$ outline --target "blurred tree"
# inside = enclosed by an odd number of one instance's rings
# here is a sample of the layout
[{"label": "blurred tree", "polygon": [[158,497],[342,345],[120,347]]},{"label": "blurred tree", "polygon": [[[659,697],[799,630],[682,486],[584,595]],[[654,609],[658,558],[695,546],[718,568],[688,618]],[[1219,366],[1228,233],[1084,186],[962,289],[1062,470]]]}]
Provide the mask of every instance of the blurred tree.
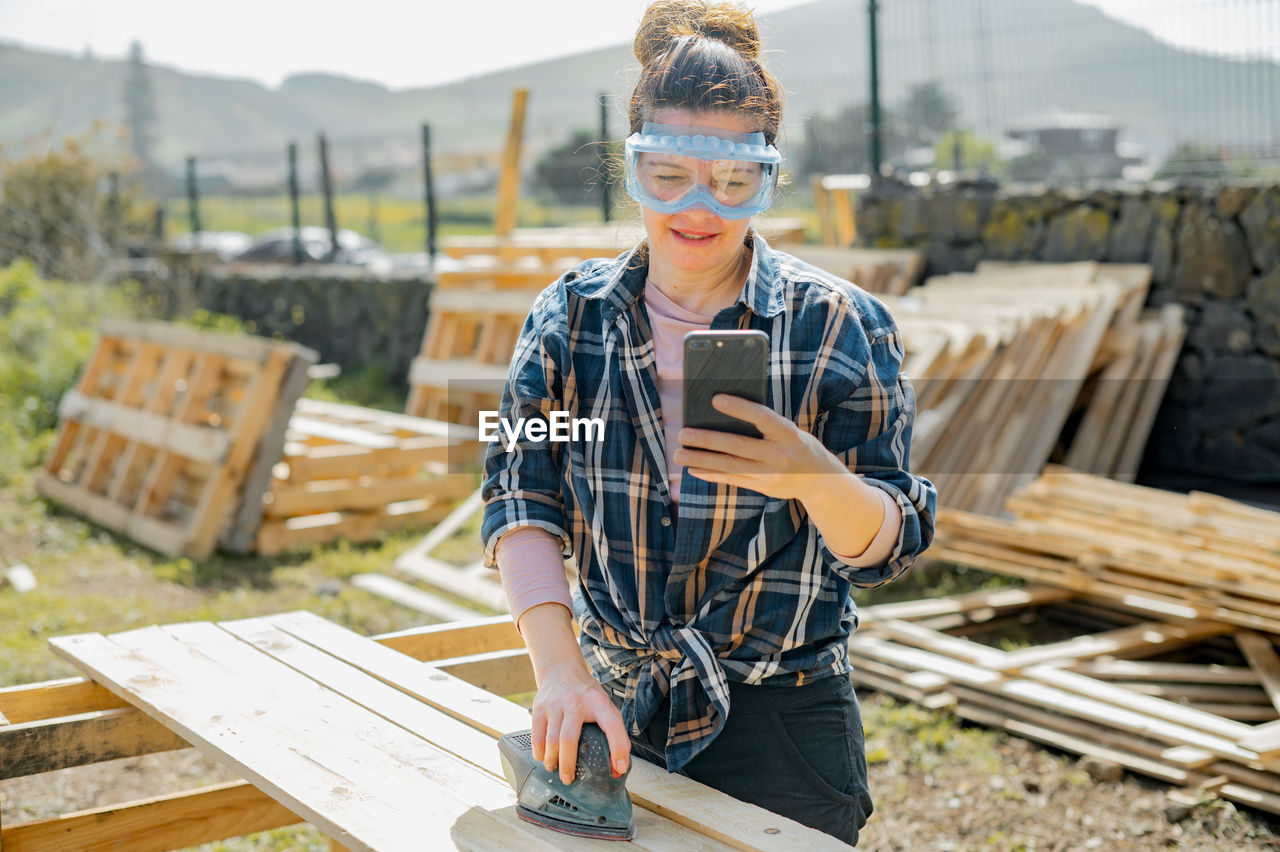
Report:
[{"label": "blurred tree", "polygon": [[[951,131],[943,135],[935,146],[935,168],[968,171],[984,169],[991,174],[1000,174],[1004,167],[994,144],[967,131]],[[957,148],[960,155],[960,161],[958,166],[956,160]]]},{"label": "blurred tree", "polygon": [[111,141],[98,138],[104,126],[98,123],[82,137],[67,136],[58,148],[43,138],[29,143],[25,156],[0,160],[0,268],[19,258],[29,258],[40,277],[81,281],[93,279],[103,270],[111,251],[104,236],[109,230],[126,243],[149,236],[154,217],[154,205],[143,201],[137,183],[128,172],[121,175],[117,200],[113,204],[106,193],[108,177],[121,155],[110,156]]},{"label": "blurred tree", "polygon": [[1228,176],[1228,167],[1220,150],[1216,146],[1201,144],[1180,144],[1159,168],[1154,176],[1157,179],[1173,180],[1190,178],[1211,179],[1222,179]]},{"label": "blurred tree", "polygon": [[[850,104],[833,116],[813,116],[808,122],[800,155],[800,172],[806,176],[819,174],[865,173],[870,171],[870,109],[865,103]],[[900,117],[890,111],[882,110],[882,142],[885,160],[891,160],[901,153],[906,142]]]},{"label": "blurred tree", "polygon": [[157,114],[154,91],[151,84],[149,68],[145,63],[142,44],[136,40],[131,43],[123,93],[125,113],[125,122],[130,134],[130,149],[144,175],[150,175],[154,168],[153,152],[155,123]]},{"label": "blurred tree", "polygon": [[611,144],[606,148],[604,174],[601,174],[601,145],[591,131],[575,130],[566,143],[550,150],[538,160],[533,171],[539,189],[550,191],[555,204],[600,206],[600,190],[602,178],[612,183],[613,167],[609,164],[622,156],[621,144]]},{"label": "blurred tree", "polygon": [[942,134],[955,128],[959,110],[954,99],[937,80],[913,85],[902,106],[902,117],[911,143],[915,145],[931,144]]}]

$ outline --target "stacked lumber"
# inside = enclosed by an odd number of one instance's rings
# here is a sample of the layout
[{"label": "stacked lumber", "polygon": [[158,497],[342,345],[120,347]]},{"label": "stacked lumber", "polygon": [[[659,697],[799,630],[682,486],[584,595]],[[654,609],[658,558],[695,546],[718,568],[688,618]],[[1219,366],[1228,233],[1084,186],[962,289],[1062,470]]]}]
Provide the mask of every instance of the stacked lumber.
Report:
[{"label": "stacked lumber", "polygon": [[211,553],[221,533],[241,520],[236,511],[248,489],[264,479],[273,448],[283,441],[283,426],[307,382],[307,368],[317,360],[316,353],[303,347],[254,337],[221,335],[163,323],[106,320],[96,346],[75,385],[61,400],[57,439],[36,484],[40,493],[101,525],[167,555],[203,558]]},{"label": "stacked lumber", "polygon": [[902,371],[911,378],[918,399],[912,446],[913,468],[934,480],[943,506],[999,515],[1007,496],[1036,477],[1047,461],[1065,456],[1100,473],[1131,473],[1136,469],[1177,356],[1185,327],[1181,307],[1142,311],[1151,272],[1147,266],[1088,263],[1056,264],[996,264],[984,262],[976,273],[932,277],[904,297],[882,296],[902,329],[906,351]]},{"label": "stacked lumber", "polygon": [[1117,600],[1138,601],[1151,608],[1280,634],[1280,514],[1204,493],[1182,495],[1075,472],[1051,464],[1043,476],[1007,501],[1015,518],[1004,521],[956,510],[940,511],[932,556]]},{"label": "stacked lumber", "polygon": [[[866,627],[849,641],[855,682],[928,706],[949,708],[961,717],[1078,754],[1091,756],[1202,794],[1212,794],[1273,813],[1280,813],[1280,661],[1270,638],[1217,621],[1171,618],[1136,608],[1040,586],[873,607],[864,610]],[[1051,639],[1036,643],[1027,642],[1027,625]]]},{"label": "stacked lumber", "polygon": [[907,352],[903,370],[912,380],[917,396],[917,417],[912,440],[912,465],[937,485],[941,504],[992,514],[999,513],[1006,495],[1038,474],[1049,459],[1115,313],[1121,293],[1109,282],[1045,288],[1026,286],[1020,280],[985,281],[979,277],[971,282],[928,282],[900,299],[884,298],[902,329]]},{"label": "stacked lumber", "polygon": [[866,292],[878,294],[901,295],[920,281],[925,265],[924,256],[920,251],[913,249],[854,248],[839,246],[788,245],[785,250],[803,261],[854,283]]},{"label": "stacked lumber", "polygon": [[468,436],[458,426],[360,407],[300,398],[289,422],[282,458],[273,466],[270,487],[262,497],[258,512],[262,520],[254,538],[253,551],[264,554],[346,538],[353,541],[370,540],[381,531],[433,523],[446,516],[455,501],[472,492],[472,476],[448,472],[450,452],[462,449]]}]

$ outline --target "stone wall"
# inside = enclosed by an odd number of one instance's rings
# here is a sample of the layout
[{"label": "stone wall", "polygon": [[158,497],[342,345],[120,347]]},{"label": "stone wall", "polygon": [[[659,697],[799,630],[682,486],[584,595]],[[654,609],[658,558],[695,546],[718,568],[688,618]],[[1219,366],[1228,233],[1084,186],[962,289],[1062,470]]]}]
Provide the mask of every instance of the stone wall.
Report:
[{"label": "stone wall", "polygon": [[169,316],[188,315],[197,308],[240,317],[251,332],[269,337],[275,334],[317,350],[323,362],[339,364],[346,374],[356,374],[370,367],[385,369],[393,386],[405,390],[410,364],[419,351],[426,324],[431,283],[424,274],[398,274],[379,278],[357,268],[321,265],[224,267],[173,256],[166,258],[167,275],[142,281],[144,293],[158,302],[158,311]]},{"label": "stone wall", "polygon": [[1148,304],[1181,303],[1188,308],[1188,335],[1149,443],[1143,470],[1182,471],[1247,480],[1280,482],[1280,187],[1161,187],[1098,190],[1074,195],[1052,190],[1034,193],[1002,192],[982,185],[962,184],[927,191],[895,186],[860,199],[857,224],[862,245],[921,248],[927,256],[927,275],[970,270],[983,258],[1064,261],[1150,262],[1154,276]]}]

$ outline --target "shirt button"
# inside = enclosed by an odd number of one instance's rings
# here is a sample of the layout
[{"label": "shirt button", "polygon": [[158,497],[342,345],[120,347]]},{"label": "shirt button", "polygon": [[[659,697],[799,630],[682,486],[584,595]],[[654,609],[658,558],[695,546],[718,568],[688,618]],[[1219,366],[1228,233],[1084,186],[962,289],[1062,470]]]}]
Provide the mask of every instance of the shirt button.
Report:
[{"label": "shirt button", "polygon": [[667,527],[671,526],[671,520],[669,516],[664,516],[661,520],[661,526]]}]

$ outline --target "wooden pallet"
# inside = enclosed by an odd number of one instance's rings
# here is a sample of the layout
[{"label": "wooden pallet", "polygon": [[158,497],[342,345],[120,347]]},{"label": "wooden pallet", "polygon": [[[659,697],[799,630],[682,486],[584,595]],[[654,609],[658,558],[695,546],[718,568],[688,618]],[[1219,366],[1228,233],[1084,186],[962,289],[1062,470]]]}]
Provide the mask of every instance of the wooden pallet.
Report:
[{"label": "wooden pallet", "polygon": [[260,499],[264,467],[269,467],[272,449],[282,438],[283,422],[307,383],[306,368],[318,360],[315,352],[296,345],[247,336],[229,336],[153,322],[110,320],[103,323],[98,344],[74,387],[60,402],[58,436],[36,484],[41,495],[163,554],[202,558],[211,553],[220,533],[240,522],[235,510],[244,499]]},{"label": "wooden pallet", "polygon": [[411,366],[409,379],[411,388],[406,407],[409,415],[476,426],[478,411],[498,409],[509,362],[521,327],[540,290],[501,291],[470,289],[466,290],[437,290],[432,294],[430,316],[419,355]]},{"label": "wooden pallet", "polygon": [[259,503],[260,525],[253,537],[253,549],[264,554],[345,538],[355,541],[372,539],[382,531],[438,521],[450,511],[454,502],[471,492],[472,475],[449,472],[450,453],[465,452],[475,434],[455,425],[354,406],[301,398],[290,419],[282,457],[273,468],[270,487]]},{"label": "wooden pallet", "polygon": [[[1212,621],[1170,618],[1157,613],[1083,597],[1036,601],[1017,606],[992,606],[981,593],[942,613],[919,606],[937,603],[929,601],[869,608],[872,618],[849,642],[855,681],[910,701],[950,709],[961,717],[1080,754],[1093,756],[1174,785],[1212,794],[1273,813],[1280,813],[1280,664],[1271,637]],[[1061,639],[1025,645],[1027,628],[1063,634]],[[1001,651],[998,646],[1010,636],[1025,647]]]},{"label": "wooden pallet", "polygon": [[1179,495],[1050,466],[1043,477],[1008,500],[1014,520],[1001,520],[955,510],[940,511],[932,556],[1117,600],[1143,601],[1145,606],[1168,613],[1213,620],[1267,632],[1280,633],[1280,514],[1206,494]]},{"label": "wooden pallet", "polygon": [[[98,681],[73,680],[0,691],[0,711],[22,721],[0,729],[0,778],[193,744],[232,767],[247,781],[87,812],[3,827],[5,849],[56,848],[70,850],[122,846],[139,851],[187,846],[306,820],[348,849],[594,848],[594,844],[547,832],[515,818],[513,792],[502,776],[495,738],[530,725],[527,711],[499,696],[529,687],[533,672],[509,618],[480,620],[454,629],[427,628],[368,639],[306,612],[228,622],[168,625],[106,636],[92,634],[54,639],[52,646]],[[634,758],[628,788],[636,808],[636,849],[797,850],[846,848],[830,837]]]}]

